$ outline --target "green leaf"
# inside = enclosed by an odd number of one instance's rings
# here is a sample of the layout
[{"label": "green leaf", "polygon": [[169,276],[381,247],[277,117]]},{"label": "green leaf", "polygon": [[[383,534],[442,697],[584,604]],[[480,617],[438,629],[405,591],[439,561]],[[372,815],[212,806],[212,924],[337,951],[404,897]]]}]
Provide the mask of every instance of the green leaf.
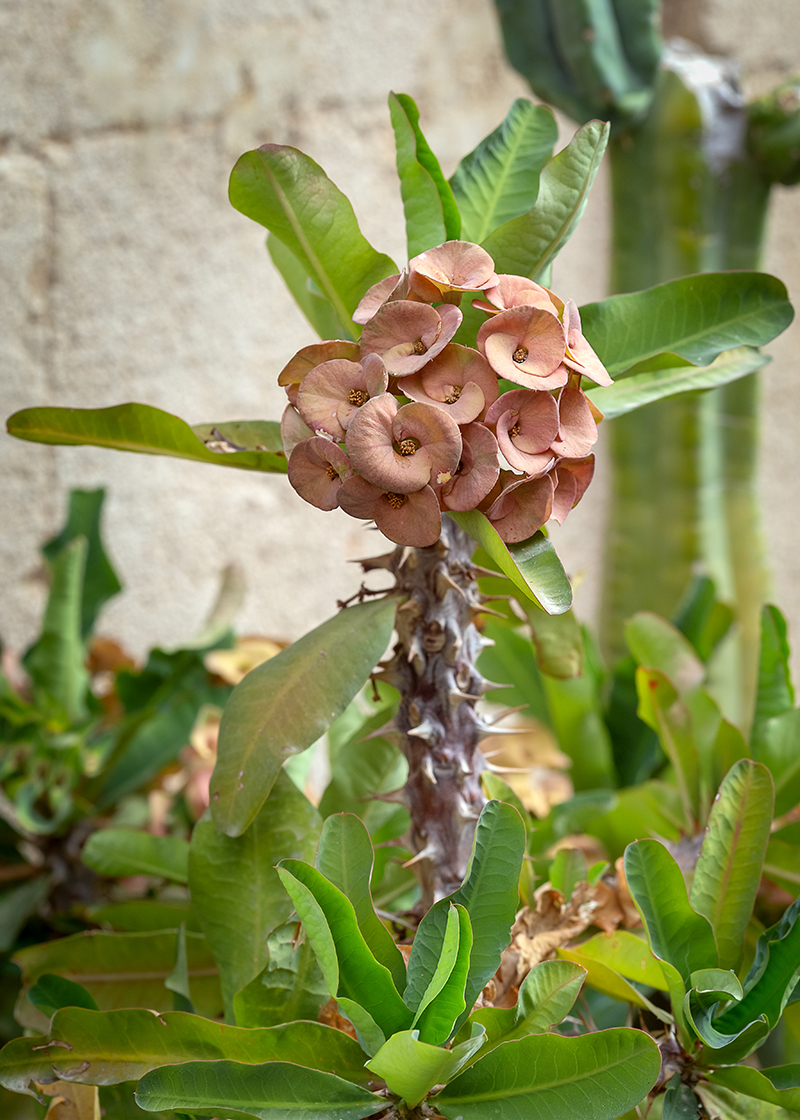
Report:
[{"label": "green leaf", "polygon": [[390,93],[388,101],[396,145],[396,161],[405,216],[409,259],[448,240],[457,240],[460,235],[461,221],[452,190],[442,173],[438,161],[427,143],[419,125],[419,112],[412,98],[405,94]]},{"label": "green leaf", "polygon": [[37,876],[10,888],[0,893],[0,952],[6,952],[12,949],[20,932],[28,919],[48,896],[51,888],[51,877],[45,874]]},{"label": "green leaf", "polygon": [[98,1011],[99,1009],[96,1002],[89,992],[81,985],[75,982],[53,974],[43,974],[27,993],[30,1003],[48,1017],[52,1016],[60,1008],[75,1007]]},{"label": "green leaf", "polygon": [[527,99],[519,98],[514,101],[504,121],[471,152],[462,159],[450,181],[461,216],[463,239],[480,244],[499,226],[524,214],[535,204],[538,196],[540,172],[549,159],[558,136],[558,129],[551,110],[547,106],[535,105]]},{"label": "green leaf", "polygon": [[572,601],[572,588],[552,545],[540,530],[526,541],[508,545],[502,541],[489,520],[477,510],[461,513],[448,512],[449,516],[479,544],[483,547],[499,568],[526,597],[533,600],[549,614],[562,614],[570,608]]},{"label": "green leaf", "polygon": [[701,820],[700,790],[700,764],[689,711],[666,676],[659,671],[640,668],[636,670],[636,684],[639,703],[637,714],[642,721],[657,732],[662,746],[674,769],[687,821]]},{"label": "green leaf", "polygon": [[549,677],[564,680],[580,677],[583,671],[584,655],[584,644],[580,625],[571,609],[561,614],[552,615],[536,608],[529,601],[522,604],[525,610],[531,627],[538,665],[541,672]]},{"label": "green leaf", "polygon": [[222,450],[228,453],[248,451],[270,452],[280,454],[283,448],[279,422],[259,420],[240,420],[215,422],[191,425],[191,430],[204,444],[211,445],[210,449],[218,452]]},{"label": "green leaf", "polygon": [[738,971],[743,957],[745,931],[749,922],[758,888],[771,827],[774,796],[772,779],[766,766],[742,759],[728,773],[714,801],[692,884],[690,902],[694,909],[708,918],[714,931],[719,951],[719,968]]},{"label": "green leaf", "polygon": [[794,708],[795,697],[790,668],[790,650],[788,641],[786,620],[777,607],[768,604],[763,607],[761,613],[761,638],[757,693],[754,717],[754,725],[765,719],[778,716]]},{"label": "green leaf", "polygon": [[287,463],[282,451],[268,452],[247,451],[231,453],[210,451],[188,424],[174,415],[148,405],[129,403],[100,409],[82,409],[47,407],[21,410],[8,419],[8,432],[18,438],[48,444],[71,445],[89,445],[139,453],[162,455],[248,470],[286,473]]},{"label": "green leaf", "polygon": [[248,828],[270,791],[284,761],[314,743],[353,699],[386,649],[391,638],[397,600],[388,596],[344,609],[274,657],[251,671],[234,690],[225,708],[220,728],[218,758],[210,785],[212,817],[218,830],[237,837]]},{"label": "green leaf", "polygon": [[297,921],[291,920],[276,928],[267,938],[267,965],[261,973],[234,996],[234,1013],[237,1024],[243,1027],[270,1027],[296,1020],[316,1020],[321,1006],[328,1001],[329,994],[310,943],[305,937],[295,945],[297,934]]},{"label": "green leaf", "polygon": [[665,675],[674,687],[681,693],[690,691],[700,684],[705,674],[704,668],[691,644],[678,629],[666,620],[650,612],[639,612],[625,624],[625,635],[626,641],[637,664],[645,668],[657,670]]},{"label": "green leaf", "polygon": [[224,1058],[251,1063],[291,1060],[313,1068],[333,1071],[349,1080],[365,1083],[369,1075],[363,1070],[364,1053],[355,1041],[341,1031],[313,1022],[292,1022],[267,1029],[247,1030],[182,1012],[168,1012],[158,1015],[140,1008],[99,1012],[72,1008],[57,1011],[45,1037],[49,1045],[40,1037],[15,1039],[0,1052],[0,1083],[17,1092],[26,1092],[31,1081],[45,1081],[55,1076],[63,1080],[103,1085],[138,1079],[153,1068],[196,1060],[212,1061]]},{"label": "green leaf", "polygon": [[406,969],[405,962],[391,935],[375,913],[370,886],[374,860],[372,843],[366,828],[360,819],[352,814],[338,814],[327,818],[321,832],[317,855],[317,866],[320,872],[349,899],[354,908],[359,928],[374,957],[390,971],[397,991],[402,995],[406,985]]},{"label": "green leaf", "polygon": [[411,1027],[417,1028],[422,1041],[438,1046],[444,1045],[452,1033],[456,1022],[466,1007],[464,992],[468,977],[473,937],[468,913],[463,906],[450,904],[441,955],[435,972],[417,1008]]},{"label": "green leaf", "polygon": [[698,1100],[691,1086],[682,1082],[680,1073],[675,1073],[668,1083],[663,1103],[662,1120],[693,1120],[700,1115]]},{"label": "green leaf", "polygon": [[157,1112],[167,1109],[187,1109],[195,1116],[216,1116],[223,1114],[227,1117],[254,1116],[262,1120],[332,1120],[359,1120],[385,1108],[386,1100],[332,1074],[284,1061],[271,1061],[263,1065],[248,1065],[231,1061],[203,1061],[154,1069],[141,1080],[136,1093],[137,1105],[145,1110]]},{"label": "green leaf", "polygon": [[643,917],[651,948],[656,957],[671,964],[678,972],[687,988],[693,971],[718,966],[718,954],[713,931],[709,921],[691,907],[680,868],[664,846],[656,840],[644,839],[630,845],[625,852],[625,875],[629,889]]},{"label": "green leaf", "polygon": [[752,755],[770,769],[775,785],[775,816],[781,816],[795,807],[800,799],[800,709],[794,709],[777,716],[762,720],[754,727],[751,743]]},{"label": "green leaf", "polygon": [[786,1113],[777,1107],[701,1079],[695,1086],[695,1091],[703,1103],[707,1114],[723,1120],[787,1120]]},{"label": "green leaf", "polygon": [[733,612],[730,606],[718,600],[714,583],[708,576],[698,576],[692,582],[681,600],[673,618],[674,624],[689,640],[703,663],[708,661],[721,640],[729,630],[733,621]]},{"label": "green leaf", "polygon": [[165,987],[174,993],[174,1007],[175,1011],[193,1012],[188,971],[188,962],[185,925],[181,924],[177,932],[175,965],[172,972],[164,981]]},{"label": "green leaf", "polygon": [[82,859],[85,865],[101,875],[109,877],[125,877],[135,875],[146,875],[166,878],[175,882],[186,883],[188,879],[189,846],[186,840],[171,836],[154,836],[143,831],[125,828],[109,828],[92,833],[83,848]]},{"label": "green leaf", "polygon": [[292,252],[314,284],[334,310],[346,337],[352,337],[352,314],[367,289],[385,277],[398,271],[390,258],[375,251],[361,234],[351,204],[312,159],[296,149],[282,145],[268,144],[240,156],[231,174],[229,192],[231,204],[239,211],[267,228]]},{"label": "green leaf", "polygon": [[673,1017],[655,1005],[640,992],[627,979],[603,962],[582,954],[579,946],[576,950],[559,948],[558,952],[559,958],[572,962],[586,971],[586,983],[597,991],[618,1001],[628,1003],[647,1010],[661,1021],[671,1025],[673,1021]]},{"label": "green leaf", "polygon": [[194,909],[218,963],[227,1018],[232,1018],[234,995],[262,972],[267,964],[267,936],[291,915],[291,904],[281,885],[274,864],[288,857],[313,859],[319,823],[319,814],[286,774],[280,773],[272,790],[246,832],[234,838],[218,833],[207,812],[194,828],[189,855],[189,881]]},{"label": "green leaf", "polygon": [[509,273],[536,278],[553,260],[572,234],[585,208],[589,192],[608,142],[609,124],[599,121],[591,121],[578,130],[568,145],[548,162],[541,173],[537,200],[528,212],[505,223],[491,233],[481,244],[494,258],[497,273]]},{"label": "green leaf", "polygon": [[[164,987],[164,982],[173,971],[176,955],[176,930],[150,933],[112,933],[90,931],[18,950],[14,958],[22,971],[23,991],[15,1013],[22,1027],[46,1029],[46,1023],[25,998],[26,991],[45,973],[53,973],[80,984],[88,991],[103,1011],[124,1007],[145,1007],[157,1012],[172,1010],[172,993]],[[205,938],[197,934],[186,933],[188,974],[192,986],[193,1002],[198,1013],[213,1018],[221,1012],[222,1005],[217,967]]]},{"label": "green leaf", "polygon": [[190,932],[200,932],[199,923],[189,904],[173,901],[168,903],[147,899],[139,899],[114,903],[91,909],[88,914],[92,922],[102,926],[110,926],[112,930],[120,932],[146,932],[176,929],[183,923]]},{"label": "green leaf", "polygon": [[88,674],[84,664],[85,650],[81,632],[81,609],[84,581],[84,574],[88,545],[85,537],[77,537],[63,548],[51,563],[52,581],[40,637],[24,656],[23,663],[33,682],[36,692],[49,698],[62,708],[65,718],[71,722],[76,722],[86,716],[85,699],[88,682]]},{"label": "green leaf", "polygon": [[419,926],[413,943],[408,966],[408,985],[404,996],[408,1006],[416,1010],[435,972],[443,944],[450,903],[463,905],[468,912],[473,934],[473,941],[469,972],[464,996],[466,1008],[471,1008],[480,991],[499,966],[502,950],[506,947],[518,900],[518,884],[525,838],[524,823],[513,806],[491,800],[484,808],[478,822],[469,869],[461,888],[448,898],[438,901],[426,914]]},{"label": "green leaf", "polygon": [[271,260],[281,275],[297,305],[319,337],[324,340],[339,338],[350,340],[356,337],[358,328],[351,322],[342,323],[330,303],[311,282],[308,274],[292,251],[273,234],[269,233],[267,237],[267,247]]},{"label": "green leaf", "polygon": [[104,604],[121,590],[121,585],[104,549],[101,534],[101,513],[106,491],[101,488],[91,491],[72,489],[69,495],[69,509],[67,522],[61,532],[43,546],[42,551],[48,562],[53,562],[58,554],[65,545],[79,536],[86,538],[87,548],[81,604],[81,633],[84,641],[91,632],[97,617]]},{"label": "green leaf", "polygon": [[628,979],[640,984],[663,991],[668,990],[661,967],[651,951],[646,941],[630,932],[618,929],[609,935],[601,933],[581,943],[578,949],[582,956],[602,963]]},{"label": "green leaf", "polygon": [[788,843],[780,838],[781,832],[770,837],[763,867],[763,874],[780,885],[791,894],[797,894],[800,887],[800,847],[795,843]]},{"label": "green leaf", "polygon": [[454,1077],[483,1044],[484,1034],[481,1027],[471,1038],[449,1050],[420,1041],[417,1029],[399,1032],[391,1037],[367,1064],[367,1068],[383,1078],[391,1092],[396,1093],[410,1109],[418,1105],[435,1085],[446,1083]]},{"label": "green leaf", "polygon": [[580,850],[572,848],[562,848],[556,854],[551,864],[549,873],[551,885],[563,895],[565,902],[569,900],[577,883],[587,880],[588,869],[585,856]]},{"label": "green leaf", "polygon": [[355,911],[349,899],[314,868],[298,860],[282,860],[277,871],[290,895],[320,964],[331,994],[341,1002],[342,997],[359,1005],[372,1017],[385,1036],[410,1027],[412,1015],[399,994],[389,970],[375,959],[358,927]]},{"label": "green leaf", "polygon": [[748,1097],[755,1098],[794,1112],[800,1112],[800,1064],[791,1064],[758,1070],[748,1066],[739,1065],[713,1071],[706,1075],[706,1080],[715,1085],[719,1085]]},{"label": "green leaf", "polygon": [[551,1035],[535,1035],[506,1043],[482,1057],[447,1086],[432,1102],[441,1113],[452,1120],[484,1120],[490,1115],[500,1120],[574,1120],[591,1110],[592,1120],[612,1120],[640,1102],[656,1080],[660,1069],[660,1060],[656,1044],[644,1033],[622,1028],[597,1032],[574,1038]]},{"label": "green leaf", "polygon": [[643,291],[615,296],[580,308],[583,333],[612,376],[648,358],[667,352],[679,355],[696,365],[708,365],[724,351],[744,346],[761,346],[783,331],[793,319],[793,311],[783,284],[772,276],[756,272],[704,273],[666,282]]}]

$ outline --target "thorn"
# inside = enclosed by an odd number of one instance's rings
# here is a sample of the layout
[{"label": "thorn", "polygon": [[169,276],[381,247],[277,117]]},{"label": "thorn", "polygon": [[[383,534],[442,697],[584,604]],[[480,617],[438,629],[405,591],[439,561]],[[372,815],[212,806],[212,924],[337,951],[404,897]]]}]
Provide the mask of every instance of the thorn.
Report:
[{"label": "thorn", "polygon": [[501,766],[488,761],[487,760],[486,767],[490,772],[499,774],[506,773],[529,773],[528,768],[522,767],[515,767]]},{"label": "thorn", "polygon": [[456,583],[445,569],[440,569],[436,575],[437,582],[440,580],[458,593],[463,598],[467,601],[467,595],[464,589]]},{"label": "thorn", "polygon": [[429,755],[426,755],[423,761],[422,768],[423,772],[432,785],[436,785],[437,781],[434,770],[432,761]]},{"label": "thorn", "polygon": [[428,859],[433,861],[438,854],[437,848],[433,845],[428,844],[423,849],[410,859],[401,865],[404,868],[408,868],[423,860]]},{"label": "thorn", "polygon": [[473,563],[470,566],[473,576],[481,576],[495,578],[505,578],[502,573],[494,570],[489,569]]},{"label": "thorn", "polygon": [[475,616],[482,614],[489,614],[506,620],[508,616],[504,613],[482,605],[476,606],[472,605],[472,610]]},{"label": "thorn", "polygon": [[478,701],[480,696],[463,692],[457,688],[452,688],[449,692],[450,699],[452,708],[456,707],[463,701]]},{"label": "thorn", "polygon": [[360,565],[365,572],[380,569],[391,570],[391,562],[394,556],[394,551],[377,557],[371,558],[356,559],[350,562]]},{"label": "thorn", "polygon": [[483,680],[480,683],[480,690],[482,694],[491,691],[514,687],[510,684],[501,684],[494,682]]},{"label": "thorn", "polygon": [[488,726],[494,726],[501,721],[511,715],[515,714],[528,708],[529,704],[525,703],[504,710],[493,718],[490,722]]},{"label": "thorn", "polygon": [[397,564],[397,569],[400,570],[405,564],[413,552],[413,548],[410,546],[404,546],[399,560]]},{"label": "thorn", "polygon": [[406,808],[407,804],[407,799],[404,786],[400,788],[382,793],[383,792],[371,792],[357,799],[360,802],[367,802],[375,800],[387,803],[400,805]]},{"label": "thorn", "polygon": [[414,634],[409,644],[407,660],[410,663],[418,660],[421,666],[419,670],[420,674],[425,667],[425,659],[422,647],[420,643],[418,635]]},{"label": "thorn", "polygon": [[482,634],[479,637],[479,645],[481,649],[490,648],[496,644],[494,640]]},{"label": "thorn", "polygon": [[392,718],[384,725],[380,728],[372,732],[364,737],[364,741],[380,738],[402,737],[403,733]]},{"label": "thorn", "polygon": [[405,733],[410,737],[417,737],[431,743],[433,736],[437,734],[437,729],[426,717],[423,722],[416,727],[410,729]]},{"label": "thorn", "polygon": [[492,725],[488,725],[482,722],[478,722],[475,726],[481,737],[500,735],[518,735],[524,729],[516,728],[504,728],[496,727]]},{"label": "thorn", "polygon": [[494,601],[510,601],[513,597],[509,594],[504,595],[481,595],[479,601],[483,603]]},{"label": "thorn", "polygon": [[472,772],[472,768],[470,764],[466,758],[462,756],[459,760],[459,766],[461,770],[464,774],[469,774]]}]

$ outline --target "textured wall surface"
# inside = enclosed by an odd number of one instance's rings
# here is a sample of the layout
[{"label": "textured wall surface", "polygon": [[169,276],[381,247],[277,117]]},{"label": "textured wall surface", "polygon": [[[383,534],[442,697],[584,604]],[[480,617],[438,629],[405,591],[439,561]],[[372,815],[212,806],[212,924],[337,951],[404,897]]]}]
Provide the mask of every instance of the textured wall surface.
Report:
[{"label": "textured wall surface", "polygon": [[[231,209],[226,198],[227,175],[240,152],[270,140],[295,145],[312,155],[352,200],[366,237],[400,262],[404,257],[403,225],[386,97],[391,88],[416,98],[426,133],[447,174],[527,89],[504,61],[491,0],[327,0],[66,0],[0,0],[0,373],[4,414],[28,405],[98,406],[139,399],[179,414],[190,422],[279,416],[284,403],[274,377],[295,350],[314,339],[264,253],[262,230]],[[106,536],[127,591],[106,610],[101,626],[138,652],[155,643],[174,643],[193,634],[213,600],[221,568],[233,559],[242,565],[250,588],[239,629],[293,638],[326,616],[359,584],[359,572],[346,561],[384,550],[383,538],[343,515],[318,513],[295,496],[284,479],[142,456],[26,444],[2,436],[0,636],[17,648],[31,639],[45,596],[37,546],[61,524],[68,486],[108,486]],[[793,562],[800,544],[794,480],[800,471],[797,329],[774,346],[776,360],[766,380],[764,519],[775,560],[777,592],[800,633],[800,577]],[[707,0],[700,23],[705,45],[742,57],[753,90],[782,78],[797,62],[791,46],[800,43],[800,12],[794,0],[762,2],[755,32],[752,0]],[[600,179],[581,228],[558,261],[554,285],[580,302],[604,295],[606,246],[604,182]],[[577,603],[585,617],[595,610],[603,499],[602,463],[597,483],[556,539],[571,573],[583,577]],[[777,194],[766,265],[799,291],[800,191]]]}]

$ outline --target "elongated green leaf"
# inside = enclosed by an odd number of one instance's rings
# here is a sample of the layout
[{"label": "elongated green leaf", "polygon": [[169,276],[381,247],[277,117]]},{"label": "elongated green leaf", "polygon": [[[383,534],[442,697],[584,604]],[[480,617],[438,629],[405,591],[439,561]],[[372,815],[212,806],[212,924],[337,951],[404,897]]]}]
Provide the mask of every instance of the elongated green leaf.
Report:
[{"label": "elongated green leaf", "polygon": [[708,389],[727,384],[761,368],[770,361],[770,357],[750,347],[741,347],[724,351],[708,365],[698,367],[684,364],[665,367],[624,377],[611,386],[592,389],[587,394],[594,405],[609,419],[628,413],[653,402],[686,392]]},{"label": "elongated green leaf", "polygon": [[419,125],[419,112],[412,98],[405,94],[390,93],[388,102],[396,145],[396,162],[405,216],[409,259],[446,241],[459,239],[461,222],[452,189],[443,176],[438,161],[427,143]]},{"label": "elongated green leaf", "polygon": [[658,734],[662,746],[674,769],[687,821],[701,820],[700,785],[700,765],[689,711],[666,676],[659,671],[640,668],[636,670],[636,684],[639,701],[637,712],[640,718]]},{"label": "elongated green leaf", "polygon": [[443,1044],[449,1039],[457,1020],[466,1007],[464,992],[468,976],[473,938],[469,917],[465,908],[459,905],[451,906],[448,917],[439,965],[417,1009],[412,1026],[418,1029],[421,1040],[438,1046]]},{"label": "elongated green leaf", "polygon": [[154,1069],[141,1080],[136,1092],[136,1101],[140,1108],[154,1112],[170,1109],[188,1110],[194,1116],[252,1116],[266,1120],[359,1120],[384,1108],[387,1100],[332,1074],[284,1061],[271,1061],[263,1065],[248,1065],[231,1061],[203,1061]]},{"label": "elongated green leaf", "polygon": [[64,546],[51,563],[52,582],[40,637],[24,656],[24,665],[30,675],[37,693],[57,703],[69,721],[77,721],[86,715],[85,698],[88,682],[88,674],[84,665],[85,651],[81,631],[81,609],[88,542],[82,535]]},{"label": "elongated green leaf", "polygon": [[416,1010],[435,971],[443,943],[450,903],[462,904],[469,914],[473,935],[472,953],[464,998],[467,1009],[472,1006],[478,994],[498,967],[502,951],[506,947],[518,900],[518,884],[525,838],[524,823],[513,806],[491,800],[484,808],[477,826],[469,870],[461,888],[447,899],[440,900],[428,911],[418,929],[412,947],[408,969],[408,985],[404,996],[408,1006]]},{"label": "elongated green leaf", "polygon": [[795,1112],[800,1112],[800,1064],[792,1064],[757,1070],[749,1066],[739,1065],[713,1071],[705,1077],[712,1085],[719,1085],[749,1097],[764,1101]]},{"label": "elongated green leaf", "polygon": [[655,1043],[642,1032],[620,1028],[569,1038],[552,1035],[535,1035],[506,1043],[478,1060],[434,1098],[436,1108],[451,1120],[486,1120],[487,1115],[504,1120],[572,1120],[589,1112],[593,1120],[609,1120],[620,1115],[641,1101],[658,1076],[660,1061]]},{"label": "elongated green leaf", "polygon": [[309,275],[292,251],[273,234],[269,233],[267,237],[267,247],[271,260],[281,275],[297,305],[319,337],[324,340],[335,338],[353,339],[357,336],[358,328],[351,322],[346,324],[341,321],[328,300],[324,298],[316,287],[311,284]]},{"label": "elongated green leaf", "polygon": [[[386,1036],[411,1026],[412,1015],[395,987],[390,971],[375,959],[358,927],[355,911],[349,899],[314,868],[298,860],[282,860],[277,871],[294,904],[317,956],[332,996],[343,997],[361,1006],[370,1015]],[[331,961],[331,945],[335,954],[335,961]]]},{"label": "elongated green leaf", "polygon": [[718,954],[712,928],[708,920],[691,908],[680,868],[664,846],[656,840],[644,839],[630,845],[625,852],[625,874],[629,889],[643,917],[651,948],[656,957],[674,966],[688,988],[693,971],[718,966]]},{"label": "elongated green leaf", "polygon": [[751,915],[770,833],[774,797],[772,780],[766,766],[742,759],[731,769],[715,798],[690,892],[690,904],[711,922],[719,950],[720,968],[738,970],[743,957],[745,932]]},{"label": "elongated green leaf", "polygon": [[312,1068],[330,1070],[352,1081],[365,1083],[364,1054],[356,1042],[344,1033],[315,1022],[292,1022],[266,1029],[246,1030],[182,1012],[168,1012],[158,1015],[140,1008],[99,1012],[74,1008],[57,1011],[44,1039],[40,1037],[15,1039],[0,1052],[0,1083],[17,1092],[26,1092],[30,1081],[43,1082],[54,1078],[104,1086],[137,1079],[155,1067],[195,1060],[229,1059],[251,1063],[290,1059]]},{"label": "elongated green leaf", "polygon": [[315,742],[358,692],[390,642],[397,602],[390,596],[346,608],[270,660],[252,670],[234,690],[221,720],[217,762],[210,785],[212,815],[216,828],[230,836],[238,836],[247,829],[272,788],[284,760]]},{"label": "elongated green leaf", "polygon": [[519,97],[513,103],[504,121],[471,152],[462,159],[450,181],[461,214],[463,239],[480,244],[499,226],[524,214],[534,206],[538,197],[540,172],[549,159],[558,136],[557,126],[551,110]]},{"label": "elongated green leaf", "polygon": [[509,545],[503,542],[487,518],[478,510],[461,513],[449,512],[449,516],[479,544],[483,547],[500,569],[526,597],[532,599],[549,614],[563,614],[572,604],[572,590],[568,579],[551,543],[540,530],[526,541]]},{"label": "elongated green leaf", "polygon": [[764,875],[776,882],[791,893],[797,893],[800,888],[800,847],[794,843],[788,843],[781,839],[780,834],[771,836],[769,841],[763,867]]},{"label": "elongated green leaf", "polygon": [[719,1005],[713,999],[724,999],[723,993],[708,993],[704,996],[692,990],[685,997],[683,1011],[686,1021],[690,1023],[696,1034],[703,1043],[702,1062],[707,1065],[716,1066],[740,1061],[756,1049],[763,1041],[769,1032],[769,1026],[763,1018],[750,1021],[740,1028],[728,1032],[718,1029],[718,1020],[713,1019],[714,1010]]},{"label": "elongated green leaf", "polygon": [[267,936],[290,916],[292,907],[275,870],[275,864],[286,857],[313,859],[320,820],[318,813],[285,773],[280,773],[271,793],[246,832],[234,838],[218,833],[208,812],[194,828],[189,855],[189,881],[194,909],[218,963],[227,1017],[232,1020],[234,995],[262,972],[267,963]]},{"label": "elongated green leaf", "polygon": [[581,676],[584,662],[584,642],[579,622],[571,610],[558,615],[552,615],[538,609],[531,603],[523,603],[530,624],[539,668],[547,677],[563,680],[573,679]]},{"label": "elongated green leaf", "polygon": [[51,974],[43,974],[28,991],[28,998],[31,1004],[47,1016],[51,1016],[59,1009],[71,1007],[99,1010],[96,1002],[88,991],[83,986],[65,978]]},{"label": "elongated green leaf", "polygon": [[610,935],[601,933],[580,944],[579,951],[583,956],[605,964],[629,980],[663,991],[668,991],[662,970],[645,940],[628,931],[619,929]]},{"label": "elongated green leaf", "polygon": [[83,639],[87,638],[103,605],[121,590],[121,584],[105,552],[101,536],[101,513],[105,495],[105,488],[91,491],[72,489],[69,495],[69,512],[67,522],[61,532],[43,546],[42,551],[48,562],[53,562],[63,546],[79,536],[86,537],[87,549],[81,603],[81,632]]},{"label": "elongated green leaf", "polygon": [[162,455],[248,470],[287,473],[286,459],[282,452],[256,452],[216,453],[208,448],[184,421],[173,415],[148,405],[130,403],[101,409],[74,409],[50,407],[24,409],[8,419],[8,432],[18,438],[47,444],[90,445],[140,453]]},{"label": "elongated green leaf", "polygon": [[583,955],[579,947],[575,950],[559,948],[558,952],[559,958],[572,962],[586,970],[586,982],[589,986],[613,999],[646,1009],[657,1018],[669,1024],[673,1023],[673,1017],[656,1006],[641,993],[625,978],[602,961]]},{"label": "elongated green leaf", "polygon": [[188,877],[189,845],[185,840],[170,836],[155,836],[138,830],[123,828],[110,828],[92,833],[83,849],[82,860],[86,865],[99,874],[111,877],[122,877],[140,874],[167,878],[176,882],[187,883]]},{"label": "elongated green leaf", "polygon": [[391,1037],[367,1064],[367,1068],[383,1078],[391,1092],[396,1093],[411,1108],[419,1104],[436,1084],[446,1083],[454,1077],[465,1064],[482,1046],[484,1039],[483,1028],[478,1028],[473,1037],[449,1050],[420,1041],[417,1029],[399,1032]]},{"label": "elongated green leaf", "polygon": [[793,709],[795,698],[790,669],[790,652],[785,619],[777,607],[765,604],[761,613],[761,638],[756,703],[754,715],[754,724]]},{"label": "elongated green leaf", "polygon": [[667,282],[642,291],[615,296],[580,308],[583,332],[612,376],[650,357],[667,352],[676,354],[697,365],[707,365],[725,350],[765,344],[786,328],[793,319],[793,311],[783,284],[772,276],[756,272],[705,273]]},{"label": "elongated green leaf", "polygon": [[800,709],[793,709],[782,714],[759,722],[754,727],[751,743],[752,752],[755,758],[765,764],[772,774],[775,785],[775,816],[781,816],[795,806],[800,800]]},{"label": "elongated green leaf", "polygon": [[209,449],[218,452],[232,453],[246,451],[271,452],[279,455],[283,449],[279,422],[258,420],[241,420],[204,423],[192,425],[191,430]]},{"label": "elongated green leaf", "polygon": [[497,271],[536,278],[549,265],[572,234],[584,210],[590,189],[600,165],[608,139],[609,124],[599,121],[591,121],[578,130],[568,145],[548,162],[541,173],[537,200],[529,211],[494,230],[482,243],[495,261]]},{"label": "elongated green leaf", "polygon": [[402,995],[406,985],[406,969],[405,962],[391,935],[375,913],[370,886],[374,860],[374,854],[371,840],[363,822],[354,814],[338,814],[327,818],[321,832],[317,854],[317,866],[320,872],[348,898],[354,907],[359,928],[374,957],[390,971],[398,992]]},{"label": "elongated green leaf", "polygon": [[290,920],[273,931],[267,939],[268,960],[265,968],[259,975],[234,996],[234,1014],[237,1024],[242,1027],[270,1027],[296,1020],[316,1020],[321,1006],[328,1001],[329,994],[309,940],[303,938],[296,944],[297,922]]},{"label": "elongated green leaf", "polygon": [[664,674],[680,693],[687,692],[697,687],[705,676],[704,668],[691,644],[678,629],[666,620],[650,612],[638,612],[625,625],[625,639],[637,664],[648,669],[654,669]]},{"label": "elongated green leaf", "polygon": [[280,145],[268,144],[240,156],[231,174],[229,192],[231,204],[239,211],[267,228],[291,251],[334,310],[343,330],[352,333],[351,315],[368,287],[398,270],[390,258],[375,251],[361,234],[351,204],[312,159],[296,149]]},{"label": "elongated green leaf", "polygon": [[719,1031],[729,1033],[739,1031],[763,1015],[770,1029],[775,1027],[800,975],[800,898],[787,909],[778,923],[766,930],[759,939],[753,964],[744,983],[744,997],[739,1003],[725,1011],[713,1024]]},{"label": "elongated green leaf", "polygon": [[164,930],[177,929],[183,922],[190,932],[201,932],[196,916],[187,902],[182,903],[178,901],[165,903],[148,899],[138,899],[115,903],[91,909],[89,913],[92,922],[118,932],[152,932]]},{"label": "elongated green leaf", "polygon": [[[13,957],[23,973],[23,992],[15,1013],[22,1026],[46,1030],[47,1023],[25,998],[25,992],[45,973],[56,974],[82,985],[91,995],[102,1010],[111,1010],[122,1007],[146,1007],[158,1012],[172,1011],[173,994],[163,983],[173,971],[176,954],[176,930],[151,933],[110,933],[90,931],[22,949]],[[222,1009],[218,970],[205,938],[197,934],[186,933],[188,971],[194,1005],[199,1014],[216,1017]]]},{"label": "elongated green leaf", "polygon": [[782,1109],[705,1080],[699,1080],[695,1086],[695,1091],[703,1103],[706,1113],[722,1120],[787,1120],[786,1114]]},{"label": "elongated green leaf", "polygon": [[662,1120],[695,1120],[699,1115],[699,1102],[691,1086],[682,1082],[680,1073],[675,1073],[671,1079],[666,1090],[663,1106]]}]

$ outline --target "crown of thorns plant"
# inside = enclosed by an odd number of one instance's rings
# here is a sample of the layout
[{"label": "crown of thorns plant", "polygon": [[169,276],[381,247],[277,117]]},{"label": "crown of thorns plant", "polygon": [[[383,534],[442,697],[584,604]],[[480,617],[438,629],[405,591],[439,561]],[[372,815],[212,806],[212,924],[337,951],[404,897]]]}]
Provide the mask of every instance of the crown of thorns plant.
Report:
[{"label": "crown of thorns plant", "polygon": [[[526,277],[495,273],[492,257],[477,244],[451,240],[413,258],[404,272],[390,276],[368,289],[352,318],[364,327],[360,341],[328,340],[302,348],[278,375],[290,399],[280,424],[291,486],[308,502],[324,511],[340,508],[355,518],[370,519],[394,543],[422,547],[434,544],[441,533],[441,512],[481,510],[508,544],[527,539],[551,518],[561,524],[589,487],[594,467],[593,448],[601,415],[580,388],[583,376],[603,386],[613,382],[582,333],[577,307]],[[453,341],[463,318],[459,305],[464,294],[476,296],[471,305],[485,313],[474,348]]]}]

